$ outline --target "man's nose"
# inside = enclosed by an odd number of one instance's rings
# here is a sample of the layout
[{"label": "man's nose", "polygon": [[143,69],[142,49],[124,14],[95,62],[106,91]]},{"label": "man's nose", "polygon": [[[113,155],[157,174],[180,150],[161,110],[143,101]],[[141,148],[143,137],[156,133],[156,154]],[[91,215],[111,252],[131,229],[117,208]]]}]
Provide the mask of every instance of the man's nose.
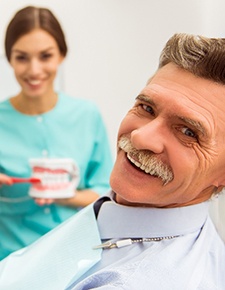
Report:
[{"label": "man's nose", "polygon": [[140,125],[138,128],[131,132],[131,141],[134,147],[139,150],[149,150],[155,153],[155,154],[159,154],[163,152],[165,146],[166,134],[166,129],[164,124],[156,119],[151,121],[146,124]]}]

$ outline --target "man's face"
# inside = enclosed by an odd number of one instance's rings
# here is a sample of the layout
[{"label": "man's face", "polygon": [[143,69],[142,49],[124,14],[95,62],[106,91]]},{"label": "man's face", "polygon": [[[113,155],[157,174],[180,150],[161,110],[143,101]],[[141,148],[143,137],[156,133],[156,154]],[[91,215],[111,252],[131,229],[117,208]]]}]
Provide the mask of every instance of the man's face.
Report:
[{"label": "man's face", "polygon": [[118,134],[118,154],[110,179],[111,185],[116,194],[117,202],[129,205],[140,205],[162,207],[170,207],[194,204],[209,199],[215,188],[225,184],[225,86],[198,77],[170,63],[157,72],[146,87],[139,94],[133,107],[127,114],[121,124]]}]

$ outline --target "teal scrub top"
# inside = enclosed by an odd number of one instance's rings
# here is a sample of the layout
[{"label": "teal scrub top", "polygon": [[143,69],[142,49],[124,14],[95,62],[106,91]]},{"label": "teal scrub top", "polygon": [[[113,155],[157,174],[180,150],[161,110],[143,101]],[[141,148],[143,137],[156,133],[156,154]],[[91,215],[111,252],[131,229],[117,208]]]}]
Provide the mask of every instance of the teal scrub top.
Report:
[{"label": "teal scrub top", "polygon": [[[109,190],[109,178],[112,167],[112,158],[106,129],[99,111],[97,107],[92,101],[76,98],[69,96],[64,93],[58,93],[58,103],[52,110],[40,115],[25,115],[15,110],[11,105],[9,100],[4,101],[0,105],[0,172],[11,176],[28,177],[32,174],[28,159],[45,157],[54,158],[72,158],[79,168],[80,174],[80,181],[77,189],[91,189],[97,192],[101,195]],[[46,233],[77,212],[79,208],[67,207],[55,204],[44,206],[38,206],[28,194],[30,184],[15,184],[11,186],[3,185],[0,189],[0,259],[2,259],[12,252],[18,249],[28,245]]]}]

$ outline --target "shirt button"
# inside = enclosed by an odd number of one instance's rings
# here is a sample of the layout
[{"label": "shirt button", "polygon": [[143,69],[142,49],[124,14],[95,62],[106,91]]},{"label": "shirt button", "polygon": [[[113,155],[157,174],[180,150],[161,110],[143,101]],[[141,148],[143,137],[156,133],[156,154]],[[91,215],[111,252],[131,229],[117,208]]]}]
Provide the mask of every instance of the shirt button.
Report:
[{"label": "shirt button", "polygon": [[51,208],[48,207],[44,208],[44,212],[45,214],[49,214],[50,213],[50,209]]},{"label": "shirt button", "polygon": [[46,157],[48,155],[48,151],[44,149],[43,151],[42,149],[42,156]]},{"label": "shirt button", "polygon": [[37,119],[37,120],[40,124],[43,120],[42,116],[38,116]]}]

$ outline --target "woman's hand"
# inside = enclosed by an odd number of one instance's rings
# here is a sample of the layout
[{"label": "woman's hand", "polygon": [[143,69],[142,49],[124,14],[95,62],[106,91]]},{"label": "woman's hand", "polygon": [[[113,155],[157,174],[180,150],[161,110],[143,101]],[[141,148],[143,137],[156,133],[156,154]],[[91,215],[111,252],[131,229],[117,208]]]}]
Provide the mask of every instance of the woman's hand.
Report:
[{"label": "woman's hand", "polygon": [[4,174],[1,174],[0,172],[0,185],[6,184],[7,185],[12,185],[13,183],[12,179],[8,176]]},{"label": "woman's hand", "polygon": [[38,204],[40,206],[49,205],[55,202],[55,199],[45,198],[34,198],[36,204]]}]

